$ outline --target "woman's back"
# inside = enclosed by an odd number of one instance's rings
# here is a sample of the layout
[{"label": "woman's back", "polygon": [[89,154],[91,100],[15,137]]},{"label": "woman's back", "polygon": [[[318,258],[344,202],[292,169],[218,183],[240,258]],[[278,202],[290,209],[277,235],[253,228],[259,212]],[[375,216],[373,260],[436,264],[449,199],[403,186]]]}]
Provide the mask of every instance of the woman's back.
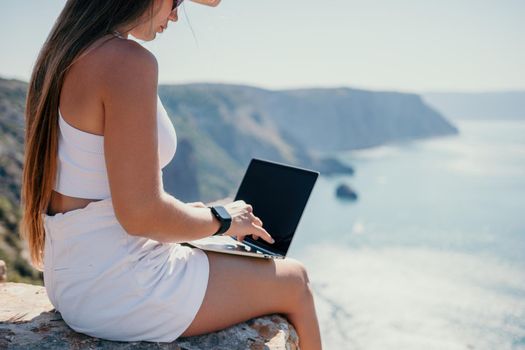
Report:
[{"label": "woman's back", "polygon": [[[110,34],[94,42],[70,67],[66,73],[60,95],[59,112],[59,123],[62,136],[59,146],[59,160],[56,183],[53,191],[48,209],[48,214],[64,213],[76,209],[83,208],[92,201],[108,197],[109,193],[106,171],[100,164],[105,162],[103,155],[97,160],[95,154],[101,154],[98,145],[103,142],[105,119],[104,92],[108,79],[112,79],[113,73],[133,75],[134,72],[128,71],[119,72],[118,65],[124,60],[132,60],[134,55],[144,53],[149,54],[143,47],[129,40],[121,39]],[[89,152],[81,152],[75,151],[75,146],[67,148],[64,144],[85,143],[79,148],[88,148]],[[82,160],[87,161],[87,157],[91,158],[90,165],[82,164]],[[165,114],[164,108],[160,106],[157,111]],[[65,156],[66,154],[75,155],[76,159]],[[175,153],[168,150],[159,154]],[[158,115],[160,121],[167,118]],[[164,166],[168,156],[164,156]],[[163,134],[159,127],[159,136]],[[67,138],[70,142],[62,142]],[[164,123],[164,128],[170,127]],[[174,148],[173,141],[170,148]],[[92,163],[99,163],[95,167]],[[67,162],[68,158],[73,161]]]},{"label": "woman's back", "polygon": [[108,78],[106,75],[110,68],[112,58],[119,54],[119,48],[130,44],[122,42],[124,40],[111,36],[107,36],[102,38],[90,46],[83,55],[76,60],[71,66],[65,75],[60,97],[60,110],[65,119],[69,124],[78,129],[93,134],[100,135],[104,135],[104,109],[102,97],[102,89],[104,80]]}]

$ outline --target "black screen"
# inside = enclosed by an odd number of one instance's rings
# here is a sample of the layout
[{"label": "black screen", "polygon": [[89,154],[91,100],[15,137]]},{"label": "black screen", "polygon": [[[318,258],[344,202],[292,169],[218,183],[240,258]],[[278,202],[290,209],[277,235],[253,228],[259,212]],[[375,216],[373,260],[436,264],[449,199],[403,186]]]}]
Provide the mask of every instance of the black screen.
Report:
[{"label": "black screen", "polygon": [[242,181],[237,194],[234,200],[242,200],[253,206],[253,213],[262,220],[263,226],[275,240],[275,244],[270,244],[260,238],[256,241],[249,236],[245,237],[246,242],[253,243],[270,251],[283,255],[287,253],[296,229],[315,183],[319,175],[317,172],[259,159],[252,159]]}]

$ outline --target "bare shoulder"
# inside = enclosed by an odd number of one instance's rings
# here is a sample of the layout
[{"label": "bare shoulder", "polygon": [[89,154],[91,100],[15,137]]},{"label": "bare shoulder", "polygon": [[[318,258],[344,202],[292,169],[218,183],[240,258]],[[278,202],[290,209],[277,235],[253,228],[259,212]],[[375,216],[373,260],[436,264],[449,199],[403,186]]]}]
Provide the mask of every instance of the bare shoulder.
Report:
[{"label": "bare shoulder", "polygon": [[154,55],[148,50],[135,41],[130,40],[114,39],[101,46],[98,54],[101,59],[106,62],[107,67],[110,71],[115,68],[115,65],[120,66],[126,66],[128,65],[132,67],[134,65],[145,66],[145,68],[157,67],[157,61]]},{"label": "bare shoulder", "polygon": [[131,40],[114,39],[110,40],[94,50],[92,60],[99,76],[102,89],[106,88],[111,90],[116,86],[122,87],[128,84],[152,84],[156,85],[158,77],[158,64],[154,55],[139,44]]},{"label": "bare shoulder", "polygon": [[103,97],[108,92],[115,91],[115,87],[124,88],[127,86],[135,84],[151,86],[156,86],[158,78],[158,65],[157,60],[153,54],[138,43],[134,41],[115,38],[110,38],[94,44],[81,59],[77,65],[83,71],[82,76],[88,76],[92,77],[90,80],[97,83],[93,86]]}]

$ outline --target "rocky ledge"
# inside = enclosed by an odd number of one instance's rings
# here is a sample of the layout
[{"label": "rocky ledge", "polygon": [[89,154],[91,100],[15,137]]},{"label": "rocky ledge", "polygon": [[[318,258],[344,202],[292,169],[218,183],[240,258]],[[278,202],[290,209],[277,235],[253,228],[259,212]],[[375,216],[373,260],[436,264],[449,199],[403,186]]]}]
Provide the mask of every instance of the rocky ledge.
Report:
[{"label": "rocky ledge", "polygon": [[214,349],[234,350],[239,349],[270,349],[289,350],[298,349],[298,337],[293,327],[282,316],[274,315],[253,319],[216,333],[196,337],[180,338],[173,343],[131,342],[116,342],[104,340],[77,333],[67,326],[58,312],[54,310],[48,298],[44,287],[19,283],[0,283],[0,349],[85,349],[171,349],[175,350]]}]

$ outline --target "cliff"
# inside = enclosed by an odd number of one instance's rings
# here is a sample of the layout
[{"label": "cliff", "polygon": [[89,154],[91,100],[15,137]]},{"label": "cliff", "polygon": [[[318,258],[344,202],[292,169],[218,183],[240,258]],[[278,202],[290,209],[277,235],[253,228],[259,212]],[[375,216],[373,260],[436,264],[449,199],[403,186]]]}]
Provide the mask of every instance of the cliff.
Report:
[{"label": "cliff", "polygon": [[49,301],[44,287],[18,283],[0,283],[0,349],[83,349],[171,349],[175,350],[218,349],[230,350],[243,349],[270,349],[289,350],[298,349],[298,338],[294,329],[283,317],[275,315],[258,318],[237,325],[222,331],[202,336],[181,338],[171,343],[133,342],[116,342],[104,340],[77,333],[68,327],[62,319],[59,313],[55,311]]},{"label": "cliff", "polygon": [[[360,90],[347,88],[287,90],[268,90],[247,86],[220,84],[188,84],[184,85],[165,85],[159,87],[159,94],[177,130],[192,147],[191,156],[195,161],[201,197],[207,200],[230,195],[240,181],[243,171],[253,156],[315,169],[325,175],[331,173],[352,173],[351,169],[346,168],[328,155],[341,151],[371,147],[389,143],[456,134],[458,130],[441,115],[426,104],[417,94]],[[181,167],[165,172],[165,178],[176,178],[176,171],[187,171]],[[180,187],[166,186],[166,190],[185,197]]]},{"label": "cliff", "polygon": [[306,89],[294,90],[267,90],[253,87],[221,84],[191,84],[175,86],[160,86],[159,93],[172,113],[181,119],[190,118],[194,126],[208,135],[235,160],[244,160],[247,154],[255,153],[262,157],[278,158],[292,162],[308,162],[311,153],[358,149],[393,142],[453,134],[457,133],[457,129],[440,114],[424,102],[419,95],[387,91],[370,91],[347,88]]}]

